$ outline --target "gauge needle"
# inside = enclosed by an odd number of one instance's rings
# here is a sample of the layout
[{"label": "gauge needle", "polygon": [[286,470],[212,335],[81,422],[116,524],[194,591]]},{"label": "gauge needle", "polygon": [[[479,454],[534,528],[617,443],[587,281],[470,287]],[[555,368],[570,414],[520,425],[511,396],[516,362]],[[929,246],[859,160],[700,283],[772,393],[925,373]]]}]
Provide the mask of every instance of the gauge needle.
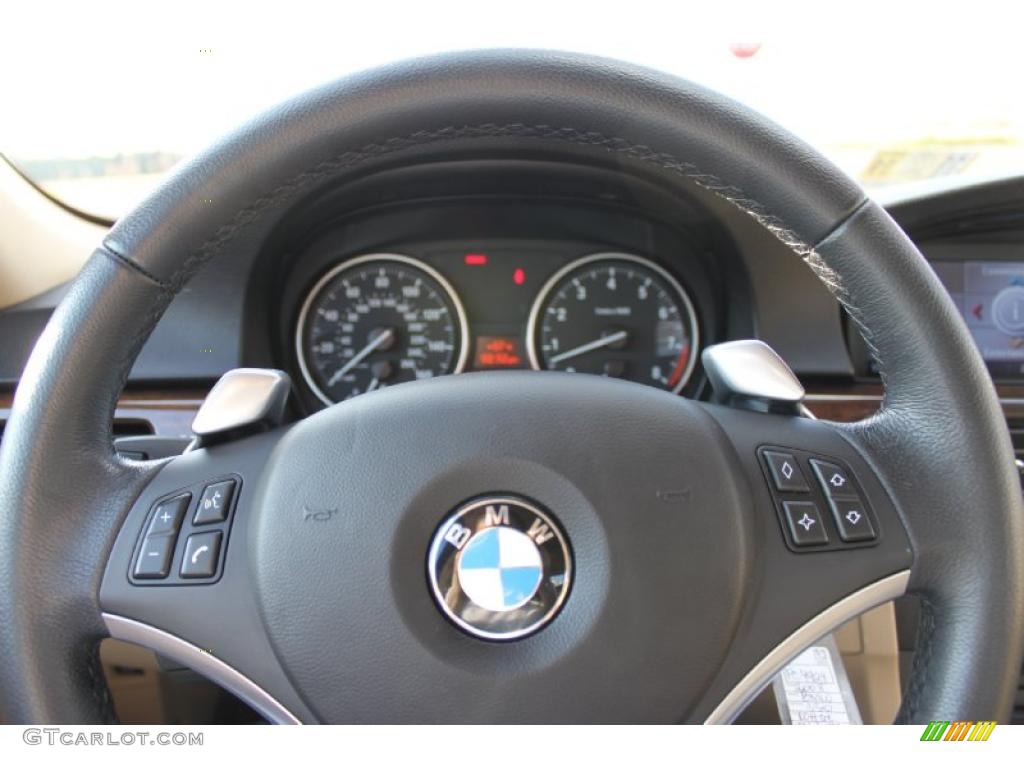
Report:
[{"label": "gauge needle", "polygon": [[554,356],[549,361],[549,365],[556,365],[561,362],[578,356],[597,349],[617,343],[626,339],[628,331],[622,330],[615,333],[611,334],[581,345]]},{"label": "gauge needle", "polygon": [[393,339],[394,335],[393,329],[386,329],[374,338],[361,350],[330,378],[327,384],[328,388],[334,386],[341,378],[373,352]]}]

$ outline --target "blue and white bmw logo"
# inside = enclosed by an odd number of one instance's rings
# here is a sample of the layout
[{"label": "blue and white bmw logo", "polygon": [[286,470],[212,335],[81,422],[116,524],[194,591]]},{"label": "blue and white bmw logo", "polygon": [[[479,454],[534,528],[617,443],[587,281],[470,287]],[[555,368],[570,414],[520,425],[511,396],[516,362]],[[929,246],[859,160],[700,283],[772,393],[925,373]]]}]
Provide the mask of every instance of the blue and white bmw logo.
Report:
[{"label": "blue and white bmw logo", "polygon": [[428,558],[428,573],[433,594],[446,615],[460,628],[477,637],[493,640],[521,638],[538,630],[554,618],[568,594],[571,578],[571,559],[566,537],[551,516],[532,503],[514,497],[493,497],[474,500],[462,506],[441,525],[435,534]]}]

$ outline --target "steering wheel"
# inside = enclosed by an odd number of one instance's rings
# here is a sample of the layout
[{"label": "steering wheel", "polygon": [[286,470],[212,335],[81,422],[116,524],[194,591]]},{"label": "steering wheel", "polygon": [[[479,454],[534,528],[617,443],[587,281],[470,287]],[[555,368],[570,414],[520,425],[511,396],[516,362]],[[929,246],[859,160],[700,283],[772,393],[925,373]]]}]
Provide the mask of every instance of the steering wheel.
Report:
[{"label": "steering wheel", "polygon": [[[799,650],[858,612],[907,592],[922,601],[919,645],[899,717],[901,721],[1005,719],[1015,689],[1024,638],[1024,527],[1013,453],[993,385],[957,311],[915,246],[860,188],[812,150],[761,116],[691,83],[615,61],[551,52],[488,52],[433,57],[363,73],[300,96],[249,123],[183,167],[110,231],[73,283],[39,340],[20,382],[0,456],[0,700],[9,722],[91,722],[112,716],[97,658],[98,641],[110,634],[146,644],[222,682],[276,722],[550,722],[577,721],[728,722]],[[152,463],[121,459],[112,451],[111,416],[134,359],[175,294],[224,250],[253,248],[288,208],[320,191],[390,167],[493,156],[528,156],[604,166],[678,190],[699,184],[751,215],[809,265],[850,313],[878,363],[886,394],[879,414],[852,426],[686,400],[645,386],[576,374],[517,372],[468,374],[396,386],[325,409],[297,423]],[[845,531],[827,515],[793,519],[800,492],[781,488],[770,453],[791,457],[819,501],[831,482],[846,484],[873,538]],[[231,496],[205,529],[198,516],[212,482]],[[479,586],[516,568],[522,595]],[[828,543],[801,545],[797,526],[828,530]],[[167,577],[146,580],[150,540]],[[212,558],[212,570],[191,580],[180,570]]]}]

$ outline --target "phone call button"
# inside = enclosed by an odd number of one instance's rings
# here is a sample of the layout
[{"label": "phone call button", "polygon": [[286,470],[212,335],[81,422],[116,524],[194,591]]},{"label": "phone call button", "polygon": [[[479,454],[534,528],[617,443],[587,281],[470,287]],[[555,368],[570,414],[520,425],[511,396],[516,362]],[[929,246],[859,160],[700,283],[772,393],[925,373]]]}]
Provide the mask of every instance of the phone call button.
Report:
[{"label": "phone call button", "polygon": [[212,577],[216,574],[222,538],[222,531],[211,531],[203,533],[193,534],[188,537],[180,570],[180,576],[184,578],[207,578]]}]

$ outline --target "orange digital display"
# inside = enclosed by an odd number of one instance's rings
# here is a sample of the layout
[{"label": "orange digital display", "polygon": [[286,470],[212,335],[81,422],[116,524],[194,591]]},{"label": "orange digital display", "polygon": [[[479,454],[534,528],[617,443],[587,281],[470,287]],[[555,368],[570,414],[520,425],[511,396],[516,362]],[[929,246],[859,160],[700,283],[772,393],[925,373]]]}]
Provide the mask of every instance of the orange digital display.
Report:
[{"label": "orange digital display", "polygon": [[500,336],[480,336],[476,338],[474,366],[479,369],[502,368],[520,368],[524,366],[524,361],[520,341],[516,337]]}]

